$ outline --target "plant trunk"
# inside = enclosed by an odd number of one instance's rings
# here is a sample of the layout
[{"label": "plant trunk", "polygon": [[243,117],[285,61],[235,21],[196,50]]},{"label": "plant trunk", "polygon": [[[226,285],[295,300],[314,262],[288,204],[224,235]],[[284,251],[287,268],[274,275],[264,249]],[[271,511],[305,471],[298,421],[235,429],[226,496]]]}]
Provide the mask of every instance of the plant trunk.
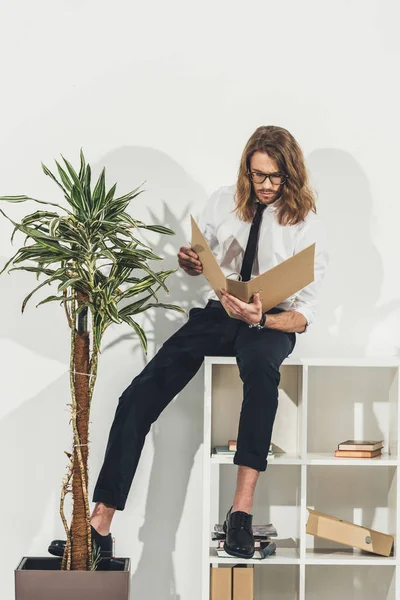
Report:
[{"label": "plant trunk", "polygon": [[[72,550],[71,563],[71,570],[89,570],[88,531],[88,520],[87,507],[88,503],[87,492],[85,497],[82,484],[82,464],[84,473],[85,489],[88,490],[88,435],[90,404],[90,397],[89,393],[90,377],[88,376],[90,363],[90,342],[89,331],[81,330],[82,318],[78,322],[78,328],[75,332],[74,373],[76,412],[76,424],[79,437],[79,447],[74,441],[73,471],[72,480],[73,508],[71,527]],[[86,298],[86,296],[77,292],[78,308]],[[79,461],[79,449],[81,452],[82,462]]]}]

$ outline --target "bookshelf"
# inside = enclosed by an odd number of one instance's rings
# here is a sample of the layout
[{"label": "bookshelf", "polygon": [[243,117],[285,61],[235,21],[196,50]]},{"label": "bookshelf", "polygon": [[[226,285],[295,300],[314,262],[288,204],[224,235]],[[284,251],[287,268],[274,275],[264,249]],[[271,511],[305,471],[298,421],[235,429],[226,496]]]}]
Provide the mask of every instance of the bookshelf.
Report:
[{"label": "bookshelf", "polygon": [[[205,357],[204,371],[203,519],[201,600],[209,600],[210,565],[221,567],[244,563],[254,565],[255,600],[321,600],[345,599],[359,600],[395,600],[400,597],[400,554],[396,542],[400,537],[400,360],[395,358],[287,358],[280,368],[279,404],[272,440],[279,453],[269,461],[267,472],[261,475],[257,486],[253,511],[255,523],[273,523],[278,531],[277,554],[262,561],[218,557],[211,541],[211,531],[215,523],[221,523],[231,505],[236,482],[237,469],[231,456],[212,454],[214,445],[226,445],[229,439],[236,439],[242,395],[242,386],[235,357]],[[357,524],[393,535],[395,540],[393,557],[380,557],[306,534],[307,506]],[[333,451],[339,442],[349,439],[384,439],[383,455],[370,459],[334,458]]]}]

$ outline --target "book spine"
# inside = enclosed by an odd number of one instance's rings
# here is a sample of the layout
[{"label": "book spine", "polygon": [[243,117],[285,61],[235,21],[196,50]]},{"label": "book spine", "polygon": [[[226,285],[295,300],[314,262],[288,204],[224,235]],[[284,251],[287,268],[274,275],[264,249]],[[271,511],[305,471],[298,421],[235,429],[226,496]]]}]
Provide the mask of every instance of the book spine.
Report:
[{"label": "book spine", "polygon": [[336,457],[353,458],[372,458],[381,454],[381,450],[371,451],[353,451],[335,450],[334,454]]},{"label": "book spine", "polygon": [[359,445],[339,444],[338,446],[338,450],[351,451],[374,451],[383,448],[383,444],[382,444],[378,446]]},{"label": "book spine", "polygon": [[[262,548],[267,545],[272,541],[266,538],[261,541],[259,540],[255,540],[254,545],[254,547],[258,549]],[[218,547],[219,549],[223,549],[224,547],[225,540],[218,540]]]}]

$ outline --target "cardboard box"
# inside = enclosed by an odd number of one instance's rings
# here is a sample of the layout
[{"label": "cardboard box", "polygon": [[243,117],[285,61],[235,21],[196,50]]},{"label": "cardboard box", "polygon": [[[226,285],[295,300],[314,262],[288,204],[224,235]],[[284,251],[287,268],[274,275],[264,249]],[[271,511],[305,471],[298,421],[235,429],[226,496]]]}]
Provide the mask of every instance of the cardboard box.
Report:
[{"label": "cardboard box", "polygon": [[210,600],[232,600],[232,568],[222,567],[211,567],[210,580]]},{"label": "cardboard box", "polygon": [[254,600],[254,568],[243,565],[243,567],[233,567],[233,600]]},{"label": "cardboard box", "polygon": [[309,513],[309,517],[306,526],[306,532],[312,535],[353,547],[369,552],[385,556],[389,556],[394,542],[393,536],[360,526],[354,524],[314,510],[307,507]]}]

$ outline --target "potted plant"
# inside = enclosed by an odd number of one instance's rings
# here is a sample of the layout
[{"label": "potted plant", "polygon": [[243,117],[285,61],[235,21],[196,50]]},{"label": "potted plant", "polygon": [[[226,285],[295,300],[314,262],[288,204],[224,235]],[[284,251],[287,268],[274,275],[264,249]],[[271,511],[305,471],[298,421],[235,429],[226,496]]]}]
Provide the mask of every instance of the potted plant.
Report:
[{"label": "potted plant", "polygon": [[[169,236],[175,232],[161,225],[147,225],[131,217],[126,211],[129,203],[141,193],[140,187],[120,197],[115,197],[116,183],[107,192],[104,167],[93,189],[91,183],[91,169],[81,149],[79,172],[63,157],[63,165],[56,161],[58,178],[42,163],[43,170],[60,188],[66,201],[66,206],[34,199],[27,196],[3,196],[0,201],[14,203],[29,201],[54,207],[61,210],[38,210],[25,216],[20,223],[16,223],[0,209],[1,213],[14,224],[11,241],[18,230],[25,235],[25,241],[0,272],[20,270],[35,273],[38,280],[42,276],[46,277],[22,302],[22,313],[33,294],[48,285],[57,284],[57,292],[40,301],[37,306],[56,301],[63,306],[70,331],[70,361],[71,419],[73,438],[72,451],[66,452],[69,461],[67,473],[62,483],[60,503],[60,513],[67,539],[64,555],[60,558],[23,557],[15,572],[16,600],[70,600],[76,593],[78,598],[109,600],[111,589],[113,599],[124,600],[129,598],[130,562],[127,558],[102,558],[91,537],[88,485],[89,416],[96,381],[102,338],[108,326],[124,322],[132,328],[147,353],[147,337],[134,316],[154,306],[184,312],[179,306],[159,302],[156,293],[161,288],[169,292],[164,280],[177,270],[153,271],[147,261],[162,259],[136,237],[141,228]],[[64,510],[65,497],[72,493],[72,517],[69,525]]]}]

